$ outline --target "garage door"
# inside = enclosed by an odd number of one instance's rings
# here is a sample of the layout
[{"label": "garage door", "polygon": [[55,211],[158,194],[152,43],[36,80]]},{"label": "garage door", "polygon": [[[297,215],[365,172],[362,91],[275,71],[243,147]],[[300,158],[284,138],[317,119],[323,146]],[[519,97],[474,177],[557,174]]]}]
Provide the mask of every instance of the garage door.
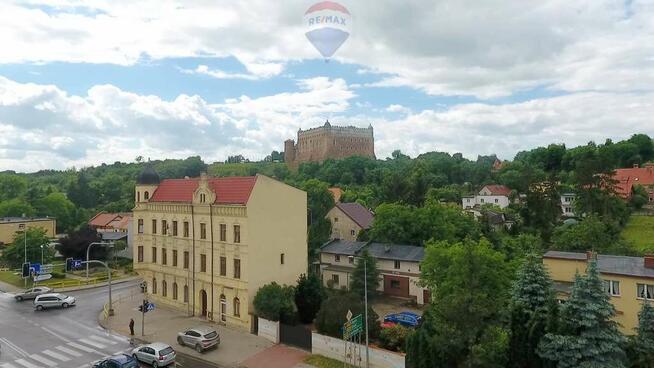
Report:
[{"label": "garage door", "polygon": [[388,295],[403,297],[409,297],[409,278],[407,277],[388,275],[384,275],[384,293]]}]

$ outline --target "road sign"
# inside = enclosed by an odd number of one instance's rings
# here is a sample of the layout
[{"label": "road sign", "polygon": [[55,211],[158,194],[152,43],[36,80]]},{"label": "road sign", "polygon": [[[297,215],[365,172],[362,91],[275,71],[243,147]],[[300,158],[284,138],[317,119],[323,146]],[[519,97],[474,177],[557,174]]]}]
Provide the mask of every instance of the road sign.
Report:
[{"label": "road sign", "polygon": [[361,313],[347,321],[343,326],[343,340],[349,340],[351,337],[360,333],[363,331],[363,319]]},{"label": "road sign", "polygon": [[37,274],[39,274],[41,269],[41,264],[39,263],[32,263],[31,265],[31,269],[32,273]]},{"label": "road sign", "polygon": [[73,260],[73,267],[76,268],[80,268],[82,265],[82,261],[80,260]]},{"label": "road sign", "polygon": [[48,274],[52,272],[53,265],[49,264],[50,265],[42,265],[40,266],[40,270],[36,271],[36,274],[40,275],[44,274]]},{"label": "road sign", "polygon": [[353,313],[352,314],[351,310],[348,310],[347,314],[346,315],[347,321],[350,321],[352,319]]},{"label": "road sign", "polygon": [[50,274],[40,274],[36,276],[34,276],[34,280],[35,282],[40,281],[48,280],[48,279],[52,278],[52,275]]},{"label": "road sign", "polygon": [[146,309],[146,311],[151,311],[155,309],[155,304],[153,303],[148,303]]}]

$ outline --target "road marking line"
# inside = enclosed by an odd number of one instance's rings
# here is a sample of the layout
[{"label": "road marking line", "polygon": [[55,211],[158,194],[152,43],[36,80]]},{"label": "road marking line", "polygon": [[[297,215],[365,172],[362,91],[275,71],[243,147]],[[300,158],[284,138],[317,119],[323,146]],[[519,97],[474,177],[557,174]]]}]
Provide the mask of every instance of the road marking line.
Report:
[{"label": "road marking line", "polygon": [[59,360],[65,362],[70,360],[71,359],[61,354],[54,352],[50,350],[45,350],[40,353],[42,353],[49,356]]},{"label": "road marking line", "polygon": [[94,347],[98,349],[102,349],[105,348],[105,345],[86,339],[78,339],[78,341],[83,343]]},{"label": "road marking line", "polygon": [[30,358],[37,361],[50,367],[56,366],[58,364],[54,362],[37,354],[32,354],[31,356],[30,354]]},{"label": "road marking line", "polygon": [[63,346],[57,346],[56,349],[68,354],[75,357],[80,357],[83,355],[76,351],[65,347]]},{"label": "road marking line", "polygon": [[97,341],[101,343],[110,344],[114,345],[118,343],[111,340],[99,337],[99,336],[94,335],[90,335],[89,338],[90,338]]},{"label": "road marking line", "polygon": [[15,366],[9,363],[5,363],[1,365],[0,366],[0,367],[5,368],[16,368]]},{"label": "road marking line", "polygon": [[9,340],[6,338],[0,338],[0,341],[2,341],[13,350],[17,352],[20,355],[24,357],[27,357],[28,355],[26,351],[14,344]]},{"label": "road marking line", "polygon": [[15,360],[15,363],[19,364],[27,368],[40,368],[40,367],[33,364],[23,359],[17,359],[19,360]]},{"label": "road marking line", "polygon": [[83,345],[75,343],[76,342],[69,342],[68,345],[69,345],[76,348],[77,349],[88,353],[97,352],[95,349],[92,349]]},{"label": "road marking line", "polygon": [[120,342],[129,342],[129,339],[127,337],[110,334],[108,336]]},{"label": "road marking line", "polygon": [[41,327],[43,330],[64,341],[64,342],[68,342],[71,341],[71,340],[49,329],[45,327]]}]

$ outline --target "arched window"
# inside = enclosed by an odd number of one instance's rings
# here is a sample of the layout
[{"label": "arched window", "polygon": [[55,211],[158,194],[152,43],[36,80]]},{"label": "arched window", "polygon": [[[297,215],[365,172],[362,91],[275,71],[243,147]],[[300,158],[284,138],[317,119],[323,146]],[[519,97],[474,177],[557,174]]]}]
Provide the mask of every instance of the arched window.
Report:
[{"label": "arched window", "polygon": [[152,294],[157,294],[157,283],[156,278],[153,278],[152,285]]},{"label": "arched window", "polygon": [[184,302],[187,303],[188,303],[189,300],[188,287],[186,284],[184,287],[184,293],[183,298],[184,296]]},{"label": "arched window", "polygon": [[162,282],[162,296],[165,297],[167,296],[167,283],[164,279]]},{"label": "arched window", "polygon": [[221,294],[220,297],[220,318],[222,322],[225,322],[226,320],[227,309],[226,298],[224,294]]},{"label": "arched window", "polygon": [[150,192],[146,191],[144,193],[144,199],[147,200],[149,199],[149,193]]},{"label": "arched window", "polygon": [[173,300],[177,300],[178,298],[178,286],[176,282],[174,282],[172,288],[172,294]]},{"label": "arched window", "polygon": [[240,302],[238,298],[236,296],[233,301],[233,310],[234,316],[239,317],[240,317]]}]

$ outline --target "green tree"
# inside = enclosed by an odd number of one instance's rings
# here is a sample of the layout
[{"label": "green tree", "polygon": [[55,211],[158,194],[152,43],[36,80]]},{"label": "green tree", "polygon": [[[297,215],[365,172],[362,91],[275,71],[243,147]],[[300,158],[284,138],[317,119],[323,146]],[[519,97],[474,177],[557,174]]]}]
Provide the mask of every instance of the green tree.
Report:
[{"label": "green tree", "polygon": [[654,309],[648,301],[645,301],[639,314],[639,324],[637,328],[637,335],[631,339],[629,346],[629,355],[630,367],[635,368],[654,368]]},{"label": "green tree", "polygon": [[79,207],[86,208],[93,208],[97,203],[98,196],[95,190],[90,185],[86,173],[82,172],[78,173],[76,179],[67,187],[67,197]]},{"label": "green tree", "polygon": [[[102,239],[96,231],[88,226],[85,226],[77,230],[69,233],[64,238],[60,239],[59,244],[56,245],[56,249],[66,258],[71,257],[77,259],[86,259],[86,254],[88,246],[93,242],[100,242]],[[102,246],[93,246],[90,251],[90,259],[97,259],[102,260],[107,258],[108,252],[106,247]]]},{"label": "green tree", "polygon": [[[315,320],[316,327],[319,333],[342,339],[342,326],[347,320],[348,311],[351,311],[355,316],[360,314],[363,315],[365,310],[363,300],[358,296],[351,293],[335,293],[328,298],[323,302]],[[368,320],[369,336],[375,338],[379,335],[380,327],[379,318],[370,305],[368,307]]]},{"label": "green tree", "polygon": [[350,285],[351,292],[364,299],[364,280],[367,282],[368,298],[370,300],[374,299],[376,291],[380,283],[379,272],[375,258],[370,255],[366,249],[361,254],[360,258],[356,259],[356,266],[352,274]]},{"label": "green tree", "polygon": [[17,175],[5,174],[0,174],[0,202],[9,200],[16,199],[23,197],[26,193],[28,184],[27,180],[23,177]]},{"label": "green tree", "polygon": [[317,249],[327,241],[331,232],[331,222],[326,218],[327,212],[334,207],[334,200],[333,195],[329,192],[327,183],[315,179],[311,179],[304,182],[301,187],[307,194],[308,209],[309,215],[308,219],[309,229],[309,234],[308,238],[309,244],[309,259],[312,260],[317,256]]},{"label": "green tree", "polygon": [[19,267],[24,262],[26,253],[28,263],[41,263],[42,247],[43,245],[43,261],[48,264],[54,256],[54,250],[47,245],[50,241],[44,229],[38,228],[28,228],[26,234],[23,232],[16,232],[13,237],[12,243],[2,251],[2,261],[11,267]]},{"label": "green tree", "polygon": [[29,217],[34,216],[35,212],[36,212],[33,207],[22,199],[14,198],[0,203],[0,217],[20,217],[25,216]]},{"label": "green tree", "polygon": [[57,231],[59,233],[71,231],[78,224],[77,215],[77,210],[75,206],[63,193],[54,192],[38,200],[35,205],[37,214],[43,216],[56,217]]},{"label": "green tree", "polygon": [[617,224],[611,223],[605,223],[595,216],[590,216],[576,224],[559,226],[555,231],[552,239],[553,243],[553,248],[565,251],[575,251],[584,252],[588,250],[594,250],[603,253],[624,253],[628,251],[628,245],[620,238],[621,229]]},{"label": "green tree", "polygon": [[539,342],[544,335],[551,309],[556,307],[551,281],[545,269],[541,259],[532,253],[527,257],[518,271],[511,291],[510,312],[510,328],[509,361],[511,367],[520,368],[537,368],[542,367],[543,363],[536,352]]},{"label": "green tree", "polygon": [[293,322],[295,314],[294,293],[293,287],[284,285],[280,285],[275,282],[272,282],[261,287],[256,294],[253,303],[256,311],[259,316],[268,320],[274,321]]},{"label": "green tree", "polygon": [[324,299],[326,299],[326,294],[320,278],[314,273],[309,273],[309,275],[303,274],[299,276],[295,290],[295,304],[297,308],[299,317],[302,323],[311,323],[317,314]]},{"label": "green tree", "polygon": [[583,276],[577,274],[569,299],[561,307],[559,331],[554,333],[547,333],[543,338],[538,348],[538,353],[542,358],[556,363],[557,368],[589,367],[598,368],[624,368],[625,354],[623,347],[626,338],[618,331],[617,323],[612,319],[615,315],[615,307],[610,303],[608,294],[603,290],[603,282],[599,275],[596,261],[591,261],[587,268],[587,275]]},{"label": "green tree", "polygon": [[649,199],[649,195],[647,191],[644,187],[640,185],[634,186],[632,195],[630,201],[631,206],[636,209],[641,209],[644,205],[648,203]]},{"label": "green tree", "polygon": [[505,363],[508,344],[508,335],[501,325],[502,313],[507,304],[510,281],[510,272],[503,255],[493,249],[487,240],[478,241],[466,240],[452,244],[443,241],[428,243],[421,267],[421,283],[434,293],[433,301],[430,305],[422,324],[409,339],[407,347],[407,365],[414,368],[439,367],[502,367]]}]

